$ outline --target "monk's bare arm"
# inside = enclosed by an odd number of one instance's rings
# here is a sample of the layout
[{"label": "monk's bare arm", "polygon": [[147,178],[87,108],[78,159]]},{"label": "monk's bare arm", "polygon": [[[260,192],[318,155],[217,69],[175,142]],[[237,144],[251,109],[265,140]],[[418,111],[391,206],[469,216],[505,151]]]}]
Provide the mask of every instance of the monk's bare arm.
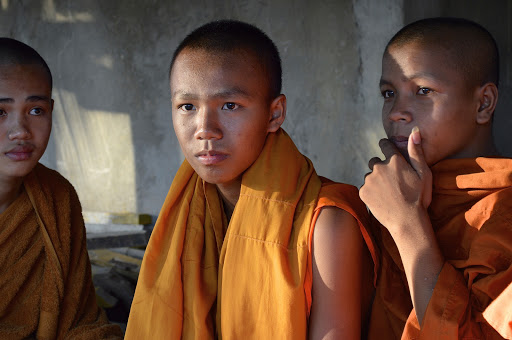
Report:
[{"label": "monk's bare arm", "polygon": [[387,228],[394,240],[400,253],[408,283],[414,308],[420,325],[430,300],[440,272],[444,264],[444,259],[436,239],[427,210],[430,204],[432,195],[432,179],[430,170],[424,159],[419,131],[413,131],[409,137],[408,150],[410,165],[389,140],[381,140],[380,146],[386,158],[385,162],[372,158],[369,165],[372,172],[366,176],[365,183],[360,190],[360,197],[367,205],[372,213],[383,226]]},{"label": "monk's bare arm", "polygon": [[335,207],[327,207],[322,209],[316,222],[313,238],[313,254],[312,261],[313,271],[312,304],[309,326],[309,339],[360,339],[361,309],[361,303],[362,251],[363,243],[358,224],[354,217],[345,211]]},{"label": "monk's bare arm", "polygon": [[421,324],[431,298],[440,273],[444,264],[444,259],[439,247],[428,215],[426,211],[418,211],[412,213],[408,216],[408,220],[403,222],[403,224],[394,226],[394,232],[392,235],[400,254],[406,275],[411,296],[412,301],[419,324]]}]

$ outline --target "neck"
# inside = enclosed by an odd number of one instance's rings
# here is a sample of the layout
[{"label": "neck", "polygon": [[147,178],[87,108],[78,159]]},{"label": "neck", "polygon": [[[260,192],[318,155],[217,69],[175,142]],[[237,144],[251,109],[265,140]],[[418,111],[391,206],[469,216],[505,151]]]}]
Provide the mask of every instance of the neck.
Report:
[{"label": "neck", "polygon": [[22,178],[14,180],[6,180],[0,181],[1,185],[0,186],[0,213],[4,212],[10,205],[14,202],[21,192],[21,190],[23,179]]},{"label": "neck", "polygon": [[493,156],[500,156],[500,154],[494,142],[494,140],[492,134],[492,127],[489,123],[489,126],[482,131],[482,140],[485,142],[481,143],[480,142],[480,147],[478,151],[478,156],[486,157]]},{"label": "neck", "polygon": [[241,187],[241,179],[236,179],[228,183],[217,184],[216,186],[219,193],[221,197],[223,202],[224,210],[229,221],[230,220],[236,204],[239,199]]},{"label": "neck", "polygon": [[484,154],[486,157],[493,156],[501,156],[500,152],[499,152],[494,143],[491,143],[488,147]]},{"label": "neck", "polygon": [[447,158],[465,158],[488,157],[495,157],[500,155],[494,143],[492,132],[492,126],[490,124],[483,126],[476,130],[471,142],[467,146],[464,151],[460,152],[459,153]]}]

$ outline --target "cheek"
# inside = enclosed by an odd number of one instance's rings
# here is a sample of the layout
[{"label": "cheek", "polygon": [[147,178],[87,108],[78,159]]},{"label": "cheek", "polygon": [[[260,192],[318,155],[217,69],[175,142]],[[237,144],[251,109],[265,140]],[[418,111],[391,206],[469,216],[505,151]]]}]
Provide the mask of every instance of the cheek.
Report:
[{"label": "cheek", "polygon": [[230,131],[234,132],[231,135],[238,140],[243,140],[248,142],[252,144],[256,144],[266,135],[268,127],[268,122],[264,119],[233,119],[225,122],[224,127],[225,131]]},{"label": "cheek", "polygon": [[387,114],[382,113],[382,125],[387,136],[389,137],[390,134],[392,129],[391,130],[392,125],[391,120],[387,118]]},{"label": "cheek", "polygon": [[389,115],[391,111],[392,107],[392,103],[388,102],[384,102],[382,107],[381,116],[381,121],[382,119],[383,126],[390,125],[390,122]]},{"label": "cheek", "polygon": [[4,124],[0,123],[0,138],[2,138],[7,135],[7,129],[8,131],[6,124]]},{"label": "cheek", "polygon": [[429,166],[433,165],[445,157],[444,155],[446,150],[450,148],[451,139],[449,136],[449,132],[446,125],[432,124],[432,122],[424,122],[423,127],[419,125],[422,138],[422,145],[423,151],[426,161]]},{"label": "cheek", "polygon": [[52,122],[51,117],[46,119],[45,119],[34,122],[34,123],[31,128],[35,133],[36,137],[39,141],[43,143],[47,143],[50,137],[52,126]]},{"label": "cheek", "polygon": [[187,138],[190,133],[190,125],[192,124],[187,124],[187,120],[183,117],[178,115],[173,115],[173,128],[177,138],[179,142],[183,145]]}]

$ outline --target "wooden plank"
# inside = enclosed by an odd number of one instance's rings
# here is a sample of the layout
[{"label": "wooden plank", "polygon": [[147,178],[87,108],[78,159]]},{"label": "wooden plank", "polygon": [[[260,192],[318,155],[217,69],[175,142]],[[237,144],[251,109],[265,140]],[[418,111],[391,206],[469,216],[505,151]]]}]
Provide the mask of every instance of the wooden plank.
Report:
[{"label": "wooden plank", "polygon": [[101,266],[106,267],[104,266],[111,267],[118,263],[126,263],[135,265],[136,267],[141,265],[142,261],[139,259],[126,255],[107,249],[98,249],[94,250],[91,250],[88,252],[91,263]]}]

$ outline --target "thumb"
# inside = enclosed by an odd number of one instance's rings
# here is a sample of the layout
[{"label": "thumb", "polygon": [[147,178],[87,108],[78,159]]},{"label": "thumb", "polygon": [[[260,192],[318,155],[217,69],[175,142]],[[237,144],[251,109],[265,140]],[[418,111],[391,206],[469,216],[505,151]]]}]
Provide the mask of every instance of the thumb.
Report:
[{"label": "thumb", "polygon": [[422,142],[420,132],[418,127],[414,127],[409,137],[408,146],[408,153],[411,165],[421,178],[422,178],[426,170],[429,170],[428,165],[426,162],[421,143]]}]

